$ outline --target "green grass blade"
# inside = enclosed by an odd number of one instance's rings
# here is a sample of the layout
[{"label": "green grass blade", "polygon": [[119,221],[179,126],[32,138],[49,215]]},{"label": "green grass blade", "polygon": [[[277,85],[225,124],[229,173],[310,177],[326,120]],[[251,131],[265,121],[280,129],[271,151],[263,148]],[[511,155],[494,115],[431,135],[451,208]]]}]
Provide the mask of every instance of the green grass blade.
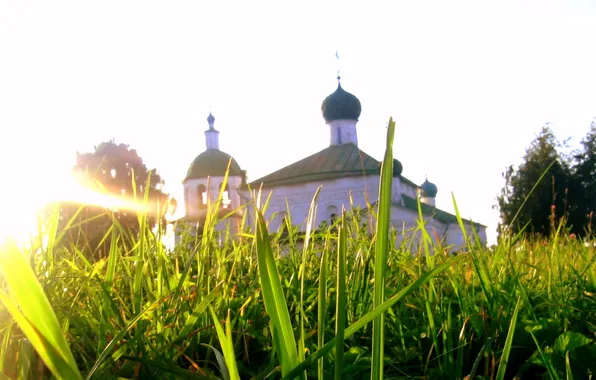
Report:
[{"label": "green grass blade", "polygon": [[[492,309],[493,301],[493,294],[492,283],[485,262],[483,258],[479,256],[475,249],[469,249],[472,255],[472,259],[474,267],[477,273],[480,280],[480,284],[484,294],[489,304]],[[455,212],[456,218],[464,239],[467,243],[468,239],[467,233],[454,195],[452,192],[452,200]]]},{"label": "green grass blade", "polygon": [[[75,380],[81,378],[77,365],[55,314],[45,294],[32,269],[25,258],[13,243],[0,246],[0,271],[15,303],[9,301],[7,296],[3,300],[11,303],[13,312],[20,308],[19,315],[13,314],[16,320],[20,321],[19,326],[26,329],[32,335],[30,339],[38,353],[43,357],[43,351],[50,352],[48,346],[55,352],[56,363],[46,362],[49,368],[60,368],[67,367]],[[9,308],[6,302],[5,307]],[[46,356],[47,360],[52,359]]]},{"label": "green grass blade", "polygon": [[[386,148],[381,170],[381,174],[379,192],[379,206],[377,215],[376,236],[375,264],[374,281],[374,309],[378,308],[384,301],[385,277],[387,261],[387,253],[389,249],[389,232],[392,189],[393,167],[393,144],[395,128],[395,123],[391,117],[388,124],[386,143]],[[380,379],[383,374],[384,346],[384,314],[380,313],[373,321],[372,356],[372,364],[371,379]]]},{"label": "green grass blade", "polygon": [[62,355],[56,347],[36,328],[35,324],[27,318],[21,313],[16,305],[10,301],[9,297],[5,293],[0,293],[0,302],[5,306],[17,323],[20,328],[36,350],[46,365],[57,378],[70,379],[83,379],[76,366],[73,367]]},{"label": "green grass blade", "polygon": [[256,244],[257,250],[258,271],[261,284],[263,297],[266,311],[271,320],[274,332],[278,337],[279,347],[276,348],[280,357],[282,372],[284,376],[298,365],[297,347],[284,293],[276,266],[264,217],[259,210],[254,210],[257,214]]},{"label": "green grass blade", "polygon": [[566,375],[566,380],[573,380],[573,375],[570,363],[569,355],[569,351],[567,351],[565,355],[565,359]]},{"label": "green grass blade", "polygon": [[344,353],[344,341],[346,313],[346,306],[347,304],[346,295],[346,233],[344,223],[345,215],[343,212],[342,217],[341,224],[338,231],[338,246],[337,269],[337,280],[336,315],[336,324],[335,329],[336,345],[335,376],[335,380],[343,380],[343,369],[344,365],[343,361]]},{"label": "green grass blade", "polygon": [[[215,326],[219,342],[223,352],[224,362],[220,364],[221,369],[224,379],[233,380],[239,380],[240,378],[238,372],[231,333],[230,321],[229,314],[226,320],[226,331],[225,333],[216,315],[211,306],[209,307]],[[213,349],[216,353],[217,356],[217,350]]]},{"label": "green grass blade", "polygon": [[[395,295],[388,299],[381,305],[373,309],[351,325],[345,330],[344,339],[350,338],[356,332],[371,322],[379,315],[387,311],[394,305],[405,297],[418,289],[432,279],[465,257],[465,253],[454,257],[447,260],[442,264],[426,272]],[[296,367],[287,375],[283,375],[283,379],[293,379],[301,372],[309,368],[319,359],[331,351],[336,344],[336,338],[333,338],[320,349],[308,357],[300,365]]]},{"label": "green grass blade", "polygon": [[204,311],[219,294],[219,292],[221,285],[217,285],[200,303],[198,303],[195,307],[192,312],[189,316],[184,325],[178,334],[177,338],[172,342],[175,344],[185,339],[187,335],[191,333],[197,321]]},{"label": "green grass blade", "polygon": [[550,359],[550,357],[546,356],[542,350],[533,332],[530,330],[529,332],[532,338],[533,339],[543,363],[547,369],[549,375],[552,380],[559,380],[560,378]]},{"label": "green grass blade", "polygon": [[505,380],[506,369],[508,362],[516,326],[518,314],[521,303],[521,298],[518,298],[511,320],[508,332],[503,350],[500,361],[498,371],[496,376],[496,380]]},{"label": "green grass blade", "polygon": [[100,366],[110,353],[121,340],[138,322],[142,317],[150,311],[161,303],[161,300],[158,300],[146,308],[128,323],[108,344],[99,356],[96,361],[94,365],[91,369],[86,378],[88,380],[93,376]]},{"label": "green grass blade", "polygon": [[300,302],[299,306],[300,314],[300,336],[298,346],[298,360],[303,362],[305,351],[305,336],[304,321],[305,317],[304,306],[304,300],[306,268],[306,256],[309,249],[309,244],[316,217],[316,203],[322,188],[320,185],[315,192],[310,205],[307,219],[306,232],[299,273],[300,279]]},{"label": "green grass blade", "polygon": [[[328,231],[326,239],[325,246],[321,254],[320,264],[318,296],[317,344],[317,349],[321,349],[324,344],[324,334],[326,326],[327,306],[327,284],[328,262],[328,254],[330,238],[330,235]],[[324,360],[320,358],[318,365],[318,380],[324,380]]]}]

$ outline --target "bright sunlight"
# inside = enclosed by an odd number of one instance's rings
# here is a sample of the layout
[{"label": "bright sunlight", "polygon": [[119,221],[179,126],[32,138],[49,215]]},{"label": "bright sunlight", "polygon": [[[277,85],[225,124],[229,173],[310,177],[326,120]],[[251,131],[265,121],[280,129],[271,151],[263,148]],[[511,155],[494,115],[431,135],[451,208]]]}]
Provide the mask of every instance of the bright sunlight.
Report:
[{"label": "bright sunlight", "polygon": [[146,211],[151,208],[155,208],[143,205],[141,201],[135,201],[131,199],[107,194],[100,186],[77,179],[73,176],[66,175],[56,180],[50,187],[45,188],[41,192],[38,187],[26,186],[19,188],[15,187],[0,189],[0,197],[6,201],[2,208],[2,218],[0,218],[0,240],[3,244],[7,239],[13,240],[17,245],[21,245],[29,241],[29,237],[38,233],[38,214],[45,205],[55,202],[67,201],[99,206],[114,210],[121,209],[140,211]]}]

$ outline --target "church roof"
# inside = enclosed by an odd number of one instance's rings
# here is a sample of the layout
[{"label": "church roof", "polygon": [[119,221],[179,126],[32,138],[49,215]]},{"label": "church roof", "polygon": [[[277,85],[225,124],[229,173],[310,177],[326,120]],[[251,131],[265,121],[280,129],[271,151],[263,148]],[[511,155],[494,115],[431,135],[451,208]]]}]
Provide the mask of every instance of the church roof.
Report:
[{"label": "church roof", "polygon": [[191,164],[188,170],[187,175],[184,181],[191,179],[204,178],[211,176],[225,176],[229,164],[230,162],[229,176],[243,175],[241,168],[234,158],[233,158],[228,154],[217,149],[208,149],[196,157]]},{"label": "church roof", "polygon": [[[421,202],[422,213],[427,216],[431,216],[438,221],[446,224],[453,223],[457,223],[457,219],[456,215],[450,213],[430,205]],[[404,208],[417,212],[418,212],[418,200],[403,194],[401,196]],[[463,224],[473,224],[482,227],[487,227],[479,223],[473,222],[466,219],[462,218]],[[403,205],[397,203],[395,206],[399,207]]]},{"label": "church roof", "polygon": [[[267,175],[251,182],[250,186],[254,188],[262,186],[263,188],[322,181],[355,176],[377,175],[380,173],[381,163],[361,150],[355,144],[345,144],[341,145],[332,145],[314,154]],[[401,163],[395,159],[394,168],[394,174],[398,176],[401,174]],[[407,182],[417,186],[405,178],[399,177]]]}]

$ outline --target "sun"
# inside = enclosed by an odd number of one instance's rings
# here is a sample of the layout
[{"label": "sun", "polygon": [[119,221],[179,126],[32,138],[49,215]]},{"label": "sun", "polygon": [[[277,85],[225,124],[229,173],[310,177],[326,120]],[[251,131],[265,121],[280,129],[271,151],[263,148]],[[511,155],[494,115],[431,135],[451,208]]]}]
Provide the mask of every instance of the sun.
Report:
[{"label": "sun", "polygon": [[23,245],[30,241],[31,237],[38,234],[38,226],[39,214],[46,205],[54,202],[67,201],[90,205],[94,205],[114,210],[119,209],[125,209],[137,211],[147,211],[148,206],[133,200],[108,194],[95,184],[87,183],[70,175],[54,179],[52,186],[45,187],[43,191],[38,191],[39,186],[24,186],[21,182],[19,187],[5,187],[0,189],[0,196],[4,203],[0,210],[0,243],[4,243],[9,239],[13,241],[18,245]]}]

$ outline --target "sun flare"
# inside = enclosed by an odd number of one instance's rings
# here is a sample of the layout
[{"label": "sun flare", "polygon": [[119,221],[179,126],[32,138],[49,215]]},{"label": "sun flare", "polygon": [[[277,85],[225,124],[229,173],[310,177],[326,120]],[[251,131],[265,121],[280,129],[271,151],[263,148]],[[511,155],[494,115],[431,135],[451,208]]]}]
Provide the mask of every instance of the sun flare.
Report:
[{"label": "sun flare", "polygon": [[0,197],[6,201],[1,209],[0,226],[0,242],[4,243],[8,238],[19,245],[28,242],[30,237],[38,233],[38,226],[39,214],[43,207],[52,203],[65,201],[98,206],[113,210],[121,210],[125,209],[140,212],[150,212],[158,209],[150,205],[143,204],[142,200],[135,200],[128,197],[119,197],[107,193],[100,185],[83,181],[72,176],[66,176],[54,182],[53,187],[49,188],[44,192],[26,191],[21,188],[8,188],[0,189]]}]

